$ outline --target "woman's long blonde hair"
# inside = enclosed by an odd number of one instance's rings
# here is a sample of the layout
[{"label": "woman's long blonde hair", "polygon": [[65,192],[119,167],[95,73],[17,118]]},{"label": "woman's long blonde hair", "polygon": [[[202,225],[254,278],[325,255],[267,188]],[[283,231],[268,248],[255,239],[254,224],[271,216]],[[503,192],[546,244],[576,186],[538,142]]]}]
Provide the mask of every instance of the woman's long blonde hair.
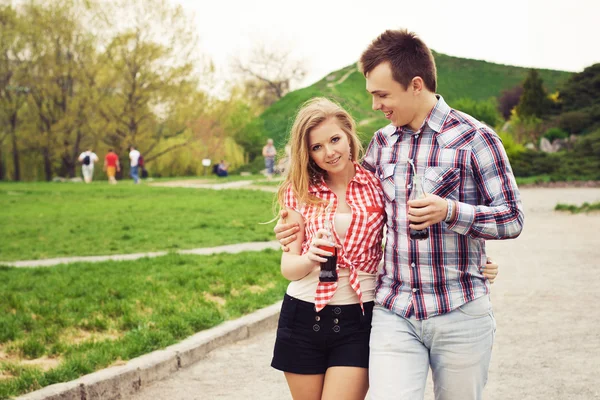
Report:
[{"label": "woman's long blonde hair", "polygon": [[326,172],[317,166],[311,159],[309,153],[309,135],[312,130],[324,122],[333,118],[347,135],[350,146],[352,160],[357,161],[362,155],[362,146],[356,132],[355,122],[348,112],[335,102],[322,97],[318,97],[305,102],[297,114],[290,135],[288,143],[291,148],[289,171],[284,181],[279,188],[277,197],[279,206],[283,209],[285,196],[288,187],[292,187],[293,193],[299,204],[317,204],[324,202],[308,192],[309,185],[317,183],[326,176]]}]

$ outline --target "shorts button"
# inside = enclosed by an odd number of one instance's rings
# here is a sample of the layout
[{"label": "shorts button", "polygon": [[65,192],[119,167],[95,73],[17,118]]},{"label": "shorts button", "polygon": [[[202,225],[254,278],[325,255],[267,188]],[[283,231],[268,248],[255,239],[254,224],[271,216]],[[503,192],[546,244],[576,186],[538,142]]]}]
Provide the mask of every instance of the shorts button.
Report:
[{"label": "shorts button", "polygon": [[334,314],[338,315],[341,314],[341,310],[340,307],[335,307],[333,311],[334,313]]},{"label": "shorts button", "polygon": [[314,324],[313,326],[313,330],[316,332],[318,332],[320,330],[320,326],[318,324]]},{"label": "shorts button", "polygon": [[315,321],[318,321],[316,322],[320,321],[320,316],[316,316],[315,319]]},{"label": "shorts button", "polygon": [[336,318],[333,320],[334,324],[338,324],[339,322],[340,321]]},{"label": "shorts button", "polygon": [[337,333],[340,332],[340,327],[338,325],[334,325],[333,327],[333,331]]}]

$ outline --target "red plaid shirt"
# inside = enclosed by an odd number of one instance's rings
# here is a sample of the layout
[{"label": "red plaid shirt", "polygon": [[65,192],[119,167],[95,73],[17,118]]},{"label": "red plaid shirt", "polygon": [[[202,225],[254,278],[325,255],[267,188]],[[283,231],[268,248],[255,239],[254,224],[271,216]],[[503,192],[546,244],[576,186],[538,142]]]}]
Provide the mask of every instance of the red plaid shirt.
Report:
[{"label": "red plaid shirt", "polygon": [[[352,211],[352,219],[343,244],[334,228],[332,232],[336,243],[342,245],[342,249],[338,250],[337,269],[346,268],[350,269],[349,278],[349,283],[356,293],[362,308],[362,295],[357,270],[375,274],[383,253],[381,245],[385,220],[384,203],[379,179],[355,162],[356,175],[349,183],[346,194],[346,201]],[[307,252],[313,238],[319,229],[326,229],[325,220],[329,221],[329,226],[334,226],[334,216],[338,207],[338,201],[336,196],[322,180],[319,184],[309,186],[309,193],[325,201],[324,205],[311,205],[299,204],[290,186],[287,191],[284,202],[285,206],[298,212],[303,218],[305,231],[304,240],[302,246],[302,255]],[[323,309],[334,295],[338,286],[337,282],[319,282],[315,296],[315,307],[317,312]],[[331,211],[325,214],[325,208],[332,203]]]},{"label": "red plaid shirt", "polygon": [[[387,217],[387,230],[384,267],[377,279],[376,302],[401,316],[408,317],[413,313],[420,320],[446,313],[489,292],[489,284],[480,271],[486,263],[485,240],[515,238],[521,233],[524,218],[519,192],[507,156],[500,139],[492,130],[472,117],[452,109],[440,98],[418,132],[413,132],[406,126],[398,128],[390,125],[375,133],[363,162],[364,167],[376,173],[382,184]],[[456,220],[450,224],[443,222],[430,226],[428,240],[416,241],[410,239],[406,204],[411,192],[413,173],[410,162],[415,165],[417,179],[421,179],[425,192],[456,201],[457,207]]]}]

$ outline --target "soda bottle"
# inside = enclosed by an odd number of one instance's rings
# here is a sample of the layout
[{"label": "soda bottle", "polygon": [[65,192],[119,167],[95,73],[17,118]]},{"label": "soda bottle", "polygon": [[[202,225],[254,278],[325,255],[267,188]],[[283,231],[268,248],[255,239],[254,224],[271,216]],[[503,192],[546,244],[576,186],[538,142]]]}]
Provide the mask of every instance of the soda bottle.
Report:
[{"label": "soda bottle", "polygon": [[[416,178],[418,177],[414,173],[413,177],[412,190],[409,197],[409,201],[412,200],[420,199],[425,197],[425,193],[422,186],[421,180]],[[411,240],[424,240],[429,237],[429,233],[427,228],[422,230],[417,230],[410,228],[409,235]]]},{"label": "soda bottle", "polygon": [[[320,264],[319,282],[335,282],[338,280],[337,267],[337,247],[333,246],[320,246],[318,247],[333,254],[330,256],[322,256],[328,260]],[[330,220],[329,220],[332,207],[332,203],[330,203],[325,210],[325,229],[328,231],[330,240],[334,239],[333,238],[331,227]]]}]

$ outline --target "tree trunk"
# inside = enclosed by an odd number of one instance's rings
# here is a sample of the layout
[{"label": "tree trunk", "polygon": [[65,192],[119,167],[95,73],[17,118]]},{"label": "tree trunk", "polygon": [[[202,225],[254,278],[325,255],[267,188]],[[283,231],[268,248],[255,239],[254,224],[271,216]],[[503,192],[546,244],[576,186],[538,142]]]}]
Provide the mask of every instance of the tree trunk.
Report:
[{"label": "tree trunk", "polygon": [[6,176],[6,172],[4,156],[3,151],[2,145],[0,142],[0,181],[4,181]]},{"label": "tree trunk", "polygon": [[16,127],[12,127],[11,132],[12,151],[13,167],[14,167],[13,178],[14,181],[21,181],[20,164],[20,160],[19,151],[17,143],[16,131]]},{"label": "tree trunk", "polygon": [[45,177],[46,181],[51,181],[52,177],[52,164],[50,156],[50,152],[48,148],[44,148],[43,151],[44,167]]}]

